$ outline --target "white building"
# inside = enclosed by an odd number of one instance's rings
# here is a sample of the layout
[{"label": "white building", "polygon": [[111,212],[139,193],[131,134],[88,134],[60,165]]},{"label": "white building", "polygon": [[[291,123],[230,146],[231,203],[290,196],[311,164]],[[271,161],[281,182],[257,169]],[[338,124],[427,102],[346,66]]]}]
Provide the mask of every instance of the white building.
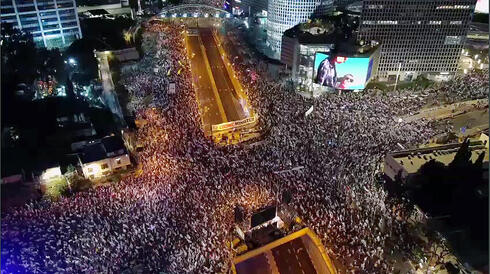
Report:
[{"label": "white building", "polygon": [[128,153],[121,138],[114,136],[108,136],[110,137],[105,137],[100,140],[94,141],[90,143],[84,148],[80,158],[83,174],[85,178],[92,180],[101,178],[111,174],[116,171],[127,169],[131,164],[130,158]]},{"label": "white building", "polygon": [[270,47],[275,53],[272,57],[276,59],[280,59],[281,53],[282,36],[285,31],[298,24],[305,22],[313,15],[319,15],[327,13],[333,6],[333,0],[304,0],[300,1],[296,0],[269,0],[268,5],[267,37],[267,42]]}]

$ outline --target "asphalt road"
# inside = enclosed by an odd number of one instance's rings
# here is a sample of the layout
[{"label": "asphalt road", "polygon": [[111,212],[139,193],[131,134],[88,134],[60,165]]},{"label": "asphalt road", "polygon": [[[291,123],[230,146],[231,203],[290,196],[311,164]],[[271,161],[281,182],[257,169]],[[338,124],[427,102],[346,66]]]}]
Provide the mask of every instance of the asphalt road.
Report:
[{"label": "asphalt road", "polygon": [[198,99],[202,109],[202,116],[204,124],[210,125],[219,124],[224,122],[219,111],[219,102],[215,99],[209,74],[205,64],[204,57],[201,50],[198,36],[188,36],[189,46],[189,50],[193,56],[189,56],[191,61],[193,81],[198,86],[195,88]]},{"label": "asphalt road", "polygon": [[238,100],[239,98],[234,88],[229,75],[225,67],[225,65],[212,34],[211,29],[200,29],[200,34],[201,40],[205,48],[207,56],[220,98],[227,117],[228,121],[240,120],[246,118],[246,116]]},{"label": "asphalt road", "polygon": [[99,68],[102,80],[102,88],[103,86],[102,98],[104,102],[114,114],[118,115],[123,120],[123,115],[122,110],[118,101],[117,100],[117,96],[115,93],[115,89],[110,68],[107,57],[109,55],[104,52],[96,52],[96,53],[100,67]]}]

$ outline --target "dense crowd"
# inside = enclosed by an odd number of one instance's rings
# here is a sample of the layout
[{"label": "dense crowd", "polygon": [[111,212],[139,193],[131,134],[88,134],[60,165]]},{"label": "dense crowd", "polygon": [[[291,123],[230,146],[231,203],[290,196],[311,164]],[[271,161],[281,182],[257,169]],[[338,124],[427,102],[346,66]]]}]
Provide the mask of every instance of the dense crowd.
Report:
[{"label": "dense crowd", "polygon": [[[259,77],[246,90],[250,103],[261,119],[267,122],[270,130],[260,143],[253,146],[239,145],[219,147],[203,135],[184,45],[184,26],[163,23],[146,26],[143,45],[146,54],[133,72],[121,78],[134,97],[152,96],[152,105],[135,100],[132,106],[138,117],[148,122],[138,130],[138,136],[145,146],[138,156],[143,172],[139,176],[131,175],[115,185],[101,187],[53,202],[34,202],[5,214],[2,219],[2,248],[1,253],[2,273],[98,273],[130,271],[144,273],[221,273],[229,270],[233,253],[228,244],[234,237],[234,210],[237,205],[245,209],[247,218],[255,210],[274,203],[277,196],[286,190],[293,195],[290,204],[299,214],[306,224],[320,236],[329,254],[357,273],[392,273],[394,265],[394,252],[402,252],[412,245],[407,223],[398,213],[399,204],[393,203],[376,180],[379,162],[386,153],[398,149],[397,142],[407,148],[423,143],[438,132],[422,119],[412,123],[399,122],[393,117],[415,111],[426,103],[428,96],[411,96],[413,91],[382,93],[373,90],[355,94],[326,95],[314,100],[304,98],[272,80]],[[415,92],[421,94],[442,95],[459,100],[485,97],[488,93],[488,79],[482,75],[466,75],[432,90]],[[249,76],[252,70],[257,76],[264,73],[249,65],[239,73],[242,83],[251,83]],[[167,94],[168,82],[176,83],[176,94]],[[314,105],[314,111],[306,118],[304,112]],[[300,170],[276,173],[302,165]],[[170,102],[171,108],[161,110]]]},{"label": "dense crowd", "polygon": [[[168,51],[174,45],[180,43],[181,36],[163,38],[166,28],[161,28],[161,32],[145,32],[142,39],[143,43],[142,47],[145,48],[144,57],[135,65],[127,66],[122,69],[121,82],[129,92],[129,98],[128,109],[131,111],[137,111],[145,107],[150,107],[165,108],[169,102],[169,90],[170,84],[178,81],[185,68],[181,60],[185,60],[185,52]],[[181,32],[184,29],[180,28]]]}]

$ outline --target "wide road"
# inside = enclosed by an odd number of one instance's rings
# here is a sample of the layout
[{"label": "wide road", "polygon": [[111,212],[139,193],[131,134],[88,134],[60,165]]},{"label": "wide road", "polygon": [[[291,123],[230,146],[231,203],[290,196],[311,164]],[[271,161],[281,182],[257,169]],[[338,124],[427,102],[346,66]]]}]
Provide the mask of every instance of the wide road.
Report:
[{"label": "wide road", "polygon": [[198,85],[195,89],[198,100],[202,109],[202,117],[205,125],[213,125],[225,122],[222,118],[219,111],[219,100],[216,100],[212,87],[210,76],[206,67],[204,58],[200,45],[199,37],[197,36],[188,36],[188,44],[190,55],[190,60],[192,69],[193,82]]},{"label": "wide road", "polygon": [[220,98],[227,117],[228,121],[240,120],[246,118],[244,111],[239,101],[239,96],[235,90],[223,60],[215,42],[211,29],[200,29],[200,34],[201,40],[205,48],[207,56]]}]

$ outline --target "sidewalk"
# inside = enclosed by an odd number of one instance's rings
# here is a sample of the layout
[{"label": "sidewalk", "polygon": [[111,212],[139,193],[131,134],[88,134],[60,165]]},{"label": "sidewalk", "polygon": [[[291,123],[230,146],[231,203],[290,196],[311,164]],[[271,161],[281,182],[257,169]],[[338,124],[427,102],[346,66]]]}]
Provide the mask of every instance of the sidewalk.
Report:
[{"label": "sidewalk", "polygon": [[436,120],[440,120],[453,117],[459,115],[463,114],[467,112],[483,108],[488,106],[488,99],[479,99],[477,100],[473,100],[455,103],[453,104],[428,108],[422,110],[414,115],[406,115],[402,117],[395,117],[395,120],[401,119],[406,122],[411,122],[416,121],[421,119]]}]

